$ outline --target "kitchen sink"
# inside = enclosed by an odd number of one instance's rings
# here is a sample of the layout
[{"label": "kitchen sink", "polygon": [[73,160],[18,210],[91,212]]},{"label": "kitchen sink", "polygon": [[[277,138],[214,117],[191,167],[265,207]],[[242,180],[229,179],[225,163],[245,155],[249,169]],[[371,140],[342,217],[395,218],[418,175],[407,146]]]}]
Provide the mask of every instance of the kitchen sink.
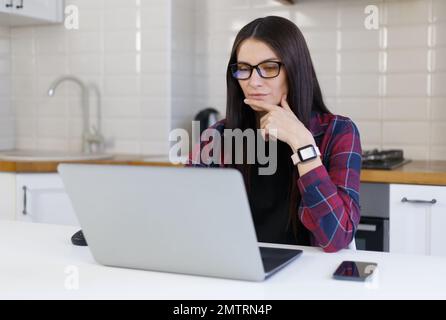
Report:
[{"label": "kitchen sink", "polygon": [[94,154],[87,154],[79,152],[52,151],[32,150],[10,150],[8,151],[0,151],[0,160],[7,161],[80,161],[109,159],[113,158],[113,155],[106,154],[102,153]]}]

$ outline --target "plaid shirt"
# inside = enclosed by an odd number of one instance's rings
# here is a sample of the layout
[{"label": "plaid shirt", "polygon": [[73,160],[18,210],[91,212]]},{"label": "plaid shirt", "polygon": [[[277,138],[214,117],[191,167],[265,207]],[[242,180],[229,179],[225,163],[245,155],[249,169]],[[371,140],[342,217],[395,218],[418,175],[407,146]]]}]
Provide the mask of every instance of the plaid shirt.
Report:
[{"label": "plaid shirt", "polygon": [[[320,247],[327,252],[335,252],[348,247],[354,236],[360,219],[359,192],[362,154],[359,131],[353,121],[343,116],[313,112],[311,118],[309,129],[313,136],[321,152],[321,158],[323,165],[316,168],[302,176],[296,181],[301,197],[301,202],[297,210],[298,217],[306,228],[310,231],[312,244]],[[196,147],[189,156],[188,166],[201,167],[225,167],[223,160],[221,165],[206,165],[199,156],[202,148],[209,142],[203,142],[200,148]],[[225,121],[221,120],[212,127],[222,135],[225,127]]]}]

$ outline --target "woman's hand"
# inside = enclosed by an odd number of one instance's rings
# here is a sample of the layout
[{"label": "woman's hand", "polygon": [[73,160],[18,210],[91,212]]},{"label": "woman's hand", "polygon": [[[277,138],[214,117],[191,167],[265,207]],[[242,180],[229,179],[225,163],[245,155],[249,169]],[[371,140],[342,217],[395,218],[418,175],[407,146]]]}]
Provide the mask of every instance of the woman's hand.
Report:
[{"label": "woman's hand", "polygon": [[249,105],[254,111],[265,114],[260,119],[260,129],[265,129],[262,131],[262,135],[266,141],[268,138],[277,139],[286,143],[295,151],[299,148],[311,144],[316,144],[311,133],[296,116],[291,109],[284,96],[281,101],[281,106],[273,105],[263,101],[248,99],[244,100],[245,104]]}]

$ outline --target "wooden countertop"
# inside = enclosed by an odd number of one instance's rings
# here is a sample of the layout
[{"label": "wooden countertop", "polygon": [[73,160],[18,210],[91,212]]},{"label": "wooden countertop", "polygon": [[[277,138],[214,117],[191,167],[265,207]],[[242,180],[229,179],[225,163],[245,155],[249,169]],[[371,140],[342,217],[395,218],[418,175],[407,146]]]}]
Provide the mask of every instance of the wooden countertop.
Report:
[{"label": "wooden countertop", "polygon": [[[414,161],[399,168],[392,170],[377,170],[363,169],[361,173],[361,182],[378,183],[418,184],[419,185],[442,185],[446,186],[446,161]],[[0,172],[23,173],[46,173],[57,172],[57,167],[60,162],[46,162],[41,161],[37,162],[27,161],[20,162],[8,161],[0,161]],[[115,155],[112,159],[88,161],[69,161],[74,163],[110,164],[115,165],[129,165],[152,166],[175,166],[167,161],[159,160],[159,157],[153,157],[153,161],[150,160],[151,156],[123,155]]]},{"label": "wooden countertop", "polygon": [[441,185],[446,186],[446,161],[413,161],[399,168],[392,170],[377,170],[363,169],[361,173],[361,182],[384,183],[407,184],[430,185]]},{"label": "wooden countertop", "polygon": [[72,161],[63,161],[59,162],[51,161],[6,161],[0,160],[0,172],[23,173],[48,173],[57,172],[57,166],[61,163],[84,163],[93,164],[116,165],[130,165],[153,166],[176,166],[167,161],[159,160],[159,156],[153,157],[154,161],[150,160],[151,156],[123,155],[115,155],[112,159],[98,160]]}]

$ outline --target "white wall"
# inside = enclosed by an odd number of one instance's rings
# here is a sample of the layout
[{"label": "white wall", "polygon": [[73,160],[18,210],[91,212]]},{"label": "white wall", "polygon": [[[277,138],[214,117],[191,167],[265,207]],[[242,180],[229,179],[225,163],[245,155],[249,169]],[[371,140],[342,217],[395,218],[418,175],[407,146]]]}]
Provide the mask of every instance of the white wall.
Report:
[{"label": "white wall", "polygon": [[0,150],[12,149],[14,145],[14,118],[13,109],[11,103],[11,70],[10,47],[10,33],[8,28],[0,27]]},{"label": "white wall", "polygon": [[[232,41],[240,28],[254,18],[273,14],[289,18],[300,26],[309,44],[327,104],[332,111],[352,118],[360,127],[364,149],[402,147],[408,157],[415,159],[446,159],[446,18],[446,0],[374,0],[381,12],[381,30],[371,32],[364,27],[364,7],[372,3],[367,0],[298,0],[296,5],[285,6],[274,0],[68,0],[67,4],[77,4],[80,9],[80,31],[67,31],[61,26],[11,28],[12,74],[12,90],[13,106],[16,113],[16,147],[21,148],[80,150],[81,113],[78,89],[69,83],[60,88],[55,98],[47,98],[46,92],[50,83],[60,74],[71,73],[99,85],[103,93],[104,133],[108,140],[108,152],[166,154],[169,146],[167,139],[169,130],[178,127],[190,127],[190,121],[201,108],[215,107],[225,114],[225,71]],[[0,81],[3,94],[1,112],[12,113],[8,107],[8,82],[4,67],[0,67]],[[0,49],[8,46],[8,31],[0,29]]]},{"label": "white wall", "polygon": [[[203,88],[201,96],[205,104],[215,105],[224,113],[225,105],[225,72],[231,46],[237,32],[242,26],[255,18],[268,15],[278,15],[291,19],[299,26],[307,39],[322,88],[328,107],[335,113],[351,117],[359,125],[364,149],[376,148],[403,148],[407,157],[414,159],[446,159],[446,47],[446,0],[378,0],[374,1],[352,0],[298,0],[294,6],[284,6],[273,0],[196,0],[197,37],[201,39],[196,47],[199,59],[206,62],[207,67],[204,76],[198,80],[199,88]],[[365,7],[371,4],[377,4],[381,15],[379,31],[368,30],[364,27]]]},{"label": "white wall", "polygon": [[172,81],[171,86],[172,106],[171,110],[172,128],[181,128],[190,129],[192,120],[199,106],[196,102],[196,98],[194,76],[196,60],[195,53],[195,8],[195,2],[188,0],[172,0],[172,54],[171,59]]},{"label": "white wall", "polygon": [[66,30],[63,25],[13,28],[11,32],[13,72],[12,76],[14,107],[17,113],[17,148],[27,148],[69,150],[81,150],[81,131],[82,127],[79,89],[75,85],[67,83],[60,87],[54,98],[47,97],[46,93],[52,81],[62,74],[73,74],[88,82],[95,82],[101,89],[103,101],[103,132],[107,140],[107,151],[121,153],[167,154],[168,148],[168,133],[170,129],[170,98],[171,74],[170,70],[171,24],[171,0],[134,1],[122,0],[66,0],[67,4],[78,5],[80,16],[80,30]]}]

